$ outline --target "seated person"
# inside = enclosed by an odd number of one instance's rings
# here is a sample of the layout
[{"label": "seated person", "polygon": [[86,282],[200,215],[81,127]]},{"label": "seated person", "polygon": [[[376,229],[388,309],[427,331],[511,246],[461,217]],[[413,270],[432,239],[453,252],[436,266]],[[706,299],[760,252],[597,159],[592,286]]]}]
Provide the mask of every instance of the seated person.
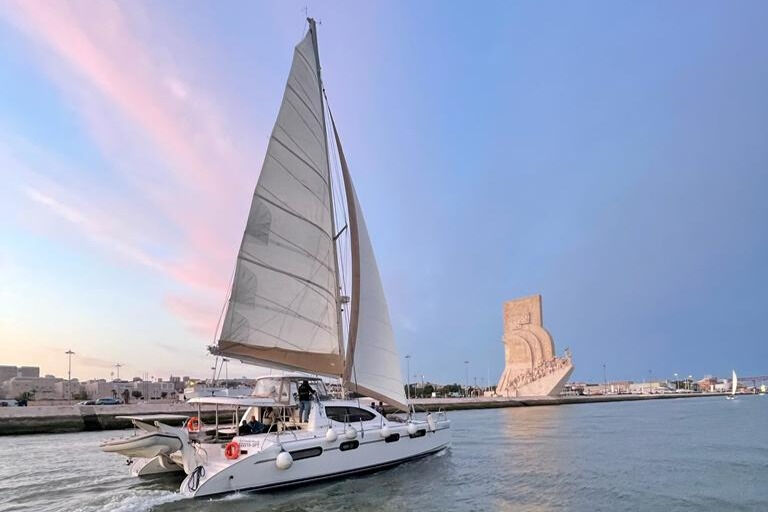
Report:
[{"label": "seated person", "polygon": [[240,426],[238,431],[239,435],[260,434],[267,430],[267,426],[257,420],[255,416],[252,416],[250,420],[246,423]]}]

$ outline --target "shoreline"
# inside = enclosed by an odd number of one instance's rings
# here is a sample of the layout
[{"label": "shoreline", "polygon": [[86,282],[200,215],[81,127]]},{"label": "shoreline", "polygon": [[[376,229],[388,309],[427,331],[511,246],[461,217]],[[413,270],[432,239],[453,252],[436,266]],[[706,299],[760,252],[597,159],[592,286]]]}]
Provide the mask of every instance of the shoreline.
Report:
[{"label": "shoreline", "polygon": [[[110,406],[37,406],[0,408],[0,436],[116,430],[132,427],[130,420],[118,419],[118,416],[149,414],[183,414],[196,415],[198,409],[185,403],[163,403],[161,404],[134,404]],[[463,410],[514,407],[552,406],[573,404],[711,397],[725,397],[725,393],[681,393],[675,394],[641,395],[606,395],[584,396],[499,398],[489,397],[467,398],[436,398],[411,400],[416,412]],[[216,414],[213,406],[202,407],[202,420],[211,422]]]}]

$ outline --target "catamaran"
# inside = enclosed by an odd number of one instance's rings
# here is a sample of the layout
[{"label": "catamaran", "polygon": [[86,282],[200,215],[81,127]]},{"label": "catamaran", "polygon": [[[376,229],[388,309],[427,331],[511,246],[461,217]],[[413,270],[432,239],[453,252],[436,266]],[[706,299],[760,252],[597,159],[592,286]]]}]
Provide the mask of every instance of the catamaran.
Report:
[{"label": "catamaran", "polygon": [[[229,297],[212,354],[275,369],[301,373],[259,378],[250,397],[197,397],[187,401],[198,406],[197,416],[181,417],[182,427],[167,424],[179,416],[128,417],[136,427],[137,436],[104,442],[101,449],[130,457],[131,473],[138,476],[171,471],[185,471],[181,493],[194,497],[303,484],[320,480],[376,470],[442,451],[450,445],[450,422],[441,410],[417,419],[405,396],[398,352],[373,248],[323,87],[314,19],[309,19],[308,31],[295,50],[284,94],[257,183],[238,255]],[[320,376],[339,379],[345,392],[368,399],[333,399]],[[308,414],[299,415],[299,387],[308,385],[312,392]],[[404,415],[387,415],[370,401],[386,402],[388,408],[408,412]],[[213,425],[201,421],[213,409]],[[332,161],[338,177],[331,174]]]}]

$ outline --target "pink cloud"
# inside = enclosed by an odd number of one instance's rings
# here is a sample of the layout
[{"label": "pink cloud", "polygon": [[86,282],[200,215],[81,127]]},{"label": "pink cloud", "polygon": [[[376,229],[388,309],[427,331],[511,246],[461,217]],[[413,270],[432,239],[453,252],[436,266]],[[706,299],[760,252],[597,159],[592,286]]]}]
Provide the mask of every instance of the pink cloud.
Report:
[{"label": "pink cloud", "polygon": [[[55,186],[36,183],[24,189],[29,200],[55,216],[66,220],[82,233],[130,261],[144,265],[205,296],[201,304],[220,304],[228,283],[252,185],[260,158],[254,158],[245,139],[247,132],[237,120],[224,115],[213,99],[198,84],[185,81],[176,61],[163,60],[158,50],[142,38],[147,19],[137,5],[108,2],[17,2],[6,13],[31,38],[64,92],[72,97],[90,133],[125,184],[125,188],[90,190],[76,177]],[[165,305],[197,331],[202,331],[204,315],[189,303],[169,297]],[[133,193],[142,197],[131,209],[130,199],[123,196]],[[135,211],[149,204],[150,210]]]}]

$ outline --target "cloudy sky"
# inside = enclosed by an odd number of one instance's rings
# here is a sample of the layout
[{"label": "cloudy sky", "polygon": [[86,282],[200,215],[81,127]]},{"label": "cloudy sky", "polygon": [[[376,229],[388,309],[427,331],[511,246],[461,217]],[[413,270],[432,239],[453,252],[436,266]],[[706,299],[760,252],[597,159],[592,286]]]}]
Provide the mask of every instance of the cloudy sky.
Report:
[{"label": "cloudy sky", "polygon": [[[376,250],[401,354],[412,353],[411,372],[439,381],[464,380],[464,360],[469,360],[471,379],[496,381],[503,365],[502,301],[534,293],[543,294],[545,326],[553,333],[558,351],[569,346],[575,355],[576,379],[601,379],[605,362],[609,378],[634,379],[680,374],[768,374],[765,322],[768,317],[768,99],[768,4],[760,1],[603,2],[309,2],[309,13],[318,19],[324,79]],[[125,365],[120,375],[206,374],[213,360],[206,356],[224,300],[246,214],[296,43],[305,32],[304,2],[5,2],[0,10],[0,364],[39,364],[45,373],[65,374],[67,348],[75,351],[73,374],[81,378],[108,377],[116,361]],[[230,374],[257,375],[253,368],[232,365]]]}]

